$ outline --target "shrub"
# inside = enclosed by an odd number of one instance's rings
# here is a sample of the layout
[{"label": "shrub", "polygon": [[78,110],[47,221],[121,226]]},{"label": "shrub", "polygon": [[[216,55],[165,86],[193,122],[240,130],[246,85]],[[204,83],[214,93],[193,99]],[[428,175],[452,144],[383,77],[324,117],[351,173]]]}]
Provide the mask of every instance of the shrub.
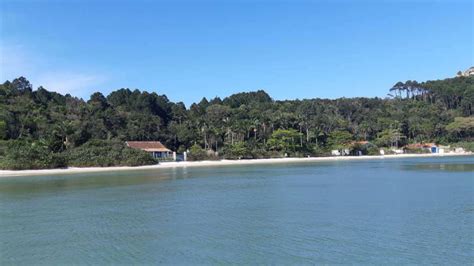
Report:
[{"label": "shrub", "polygon": [[277,158],[282,157],[281,153],[280,152],[271,150],[269,151],[262,147],[256,147],[250,151],[249,158],[256,159],[273,158]]},{"label": "shrub", "polygon": [[278,129],[273,132],[270,138],[267,143],[268,148],[271,150],[279,151],[285,153],[293,152],[296,151],[297,145],[296,146],[297,138],[301,136],[299,135],[302,134],[293,129],[283,130],[285,129]]},{"label": "shrub", "polygon": [[323,156],[327,154],[322,147],[321,147],[317,145],[313,145],[307,150],[309,151],[309,155],[314,157]]},{"label": "shrub", "polygon": [[[367,150],[367,155],[380,155],[380,149],[378,147],[374,146],[373,147],[369,147]],[[385,151],[384,152],[385,154]]]},{"label": "shrub", "polygon": [[66,152],[69,166],[83,167],[102,166],[134,166],[156,164],[157,162],[150,154],[144,151],[130,148],[126,146],[123,142],[117,141],[93,140]]},{"label": "shrub", "polygon": [[252,158],[254,156],[252,156],[250,151],[244,142],[237,142],[237,143],[226,146],[223,151],[224,154],[224,158],[229,159],[231,159]]},{"label": "shrub", "polygon": [[31,142],[22,140],[16,140],[14,141],[2,142],[2,145],[0,157],[0,168],[3,169],[19,170],[30,169],[37,169],[60,168],[66,166],[66,160],[62,154],[54,153],[42,142],[40,141]]},{"label": "shrub", "polygon": [[209,152],[201,148],[198,144],[194,144],[190,149],[190,151],[187,157],[188,160],[191,161],[211,160],[217,160],[219,159],[218,155],[217,157],[213,151]]},{"label": "shrub", "polygon": [[469,151],[474,152],[474,141],[468,141],[464,142],[459,142],[451,144],[451,147],[455,147],[453,148],[459,147],[463,148],[465,151]]},{"label": "shrub", "polygon": [[422,154],[431,153],[430,150],[426,149],[418,148],[406,148],[404,149],[405,153],[416,154]]}]

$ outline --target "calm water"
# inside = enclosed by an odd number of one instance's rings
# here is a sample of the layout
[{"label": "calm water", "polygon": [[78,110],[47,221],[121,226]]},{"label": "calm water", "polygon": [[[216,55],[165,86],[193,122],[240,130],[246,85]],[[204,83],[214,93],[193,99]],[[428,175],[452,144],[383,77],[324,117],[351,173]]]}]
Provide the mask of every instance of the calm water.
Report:
[{"label": "calm water", "polygon": [[73,263],[96,264],[145,264],[164,263],[171,264],[278,263],[282,264],[339,263],[405,264],[409,263],[474,264],[474,157],[384,160],[324,163],[154,170],[100,174],[4,178],[0,179],[0,264],[58,264]]}]

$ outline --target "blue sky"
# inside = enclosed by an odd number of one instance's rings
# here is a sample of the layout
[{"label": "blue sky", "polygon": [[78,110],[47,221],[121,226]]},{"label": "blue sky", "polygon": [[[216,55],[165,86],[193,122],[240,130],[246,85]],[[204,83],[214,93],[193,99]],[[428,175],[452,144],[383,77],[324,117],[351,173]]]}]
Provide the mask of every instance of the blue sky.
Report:
[{"label": "blue sky", "polygon": [[188,105],[203,98],[224,97],[236,92],[264,89],[275,99],[329,98],[363,96],[385,96],[391,86],[399,80],[415,79],[420,81],[450,77],[474,64],[474,4],[470,1],[236,1],[72,1],[65,4],[60,1],[0,1],[0,77],[2,81],[20,76],[26,76],[35,87],[42,85],[48,89],[88,99],[91,92],[100,91],[105,94],[122,87],[135,88],[165,94],[173,101],[183,101]]}]

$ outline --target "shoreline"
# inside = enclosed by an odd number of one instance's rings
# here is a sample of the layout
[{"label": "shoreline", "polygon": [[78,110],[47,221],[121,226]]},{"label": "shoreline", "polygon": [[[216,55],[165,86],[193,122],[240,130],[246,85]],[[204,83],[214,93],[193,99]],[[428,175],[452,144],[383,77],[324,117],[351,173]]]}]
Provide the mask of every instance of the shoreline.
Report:
[{"label": "shoreline", "polygon": [[462,156],[467,156],[474,155],[472,152],[466,152],[464,153],[428,154],[408,154],[388,155],[344,156],[318,157],[296,158],[280,158],[258,159],[227,160],[209,161],[197,161],[175,162],[164,162],[156,165],[136,166],[122,166],[100,167],[72,167],[56,169],[17,170],[0,170],[0,177],[27,176],[38,176],[62,174],[96,173],[112,171],[126,171],[141,170],[164,169],[174,168],[197,167],[203,167],[207,166],[211,167],[218,166],[244,165],[267,164],[290,163],[315,162],[345,161],[368,160],[407,158],[441,157]]}]

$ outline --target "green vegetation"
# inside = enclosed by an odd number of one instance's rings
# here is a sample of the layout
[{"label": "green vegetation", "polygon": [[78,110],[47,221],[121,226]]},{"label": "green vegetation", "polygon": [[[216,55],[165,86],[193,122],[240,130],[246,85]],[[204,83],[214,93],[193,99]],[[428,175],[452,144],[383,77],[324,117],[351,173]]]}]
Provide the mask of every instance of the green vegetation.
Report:
[{"label": "green vegetation", "polygon": [[65,157],[58,153],[53,153],[44,141],[31,141],[13,140],[6,142],[2,142],[0,150],[0,169],[10,169],[14,170],[33,169],[57,168],[66,167],[66,162]]},{"label": "green vegetation", "polygon": [[296,142],[297,142],[301,134],[296,131],[297,130],[291,129],[286,129],[288,130],[280,129],[279,129],[274,131],[271,135],[269,141],[268,139],[267,145],[270,150],[274,150],[282,152],[286,154],[292,152],[296,152],[297,148]]},{"label": "green vegetation", "polygon": [[244,142],[239,142],[232,144],[228,145],[225,151],[224,150],[225,158],[228,159],[241,159],[247,157],[250,153],[249,149]]},{"label": "green vegetation", "polygon": [[134,166],[148,164],[154,164],[158,162],[144,151],[132,149],[125,146],[123,142],[119,141],[92,140],[78,147],[73,148],[60,152],[53,152],[44,141],[30,141],[15,140],[11,141],[2,141],[0,144],[0,169],[10,169],[14,170],[60,168],[68,166],[80,167],[103,166]]},{"label": "green vegetation", "polygon": [[474,152],[474,141],[465,141],[467,142],[463,142],[453,143],[453,146],[463,148],[464,150]]},{"label": "green vegetation", "polygon": [[119,141],[93,140],[78,147],[66,152],[65,156],[67,159],[68,165],[78,167],[103,166],[134,166],[150,164],[155,164],[158,162],[147,153],[143,151],[126,147],[123,142]]},{"label": "green vegetation", "polygon": [[354,148],[353,141],[368,141],[375,145],[364,147],[364,154],[376,153],[378,148],[403,145],[416,142],[434,142],[445,144],[460,142],[472,143],[474,136],[474,77],[461,77],[420,83],[415,81],[399,82],[390,89],[390,97],[385,98],[317,99],[276,101],[263,91],[234,94],[226,98],[203,99],[187,108],[181,102],[173,103],[165,96],[138,90],[120,89],[105,96],[98,92],[93,94],[88,101],[49,91],[42,87],[35,90],[27,79],[22,77],[0,84],[0,151],[0,168],[9,169],[49,168],[71,166],[143,165],[157,163],[146,153],[129,149],[123,145],[125,140],[159,140],[171,149],[180,152],[190,150],[188,158],[192,160],[282,157],[286,155],[294,157],[311,155],[315,156],[328,154],[331,149]]},{"label": "green vegetation", "polygon": [[375,144],[381,147],[398,146],[398,143],[406,136],[403,136],[399,129],[385,129],[378,133],[377,132],[377,136],[375,140],[374,139],[374,144]]},{"label": "green vegetation", "polygon": [[348,131],[340,130],[336,130],[332,132],[328,135],[327,142],[327,146],[332,149],[341,149],[348,148],[351,141],[353,137]]},{"label": "green vegetation", "polygon": [[215,160],[220,159],[211,151],[207,151],[201,148],[199,145],[195,144],[190,149],[189,154],[187,159],[191,161],[213,160]]},{"label": "green vegetation", "polygon": [[446,129],[449,133],[454,134],[462,138],[465,136],[470,136],[474,135],[474,117],[456,117],[453,122],[452,122],[446,126]]}]

